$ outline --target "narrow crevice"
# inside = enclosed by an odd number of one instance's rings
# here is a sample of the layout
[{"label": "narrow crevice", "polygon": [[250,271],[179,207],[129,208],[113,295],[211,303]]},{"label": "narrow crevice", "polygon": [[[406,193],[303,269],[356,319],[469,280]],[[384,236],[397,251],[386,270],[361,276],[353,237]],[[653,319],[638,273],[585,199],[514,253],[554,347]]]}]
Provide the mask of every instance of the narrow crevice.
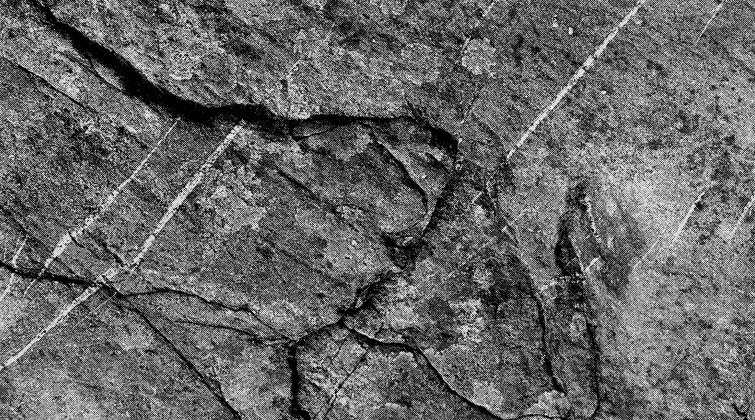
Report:
[{"label": "narrow crevice", "polygon": [[[5,261],[0,261],[0,268],[4,269],[22,278],[29,280],[34,280],[36,279],[49,281],[65,285],[90,286],[95,282],[87,279],[57,274],[57,273],[24,267],[17,266]],[[111,291],[116,291],[108,286],[104,287]]]},{"label": "narrow crevice", "polygon": [[568,390],[562,381],[555,372],[555,366],[550,349],[548,318],[545,304],[536,286],[532,271],[521,255],[517,254],[516,258],[524,275],[527,279],[528,289],[528,299],[534,301],[537,314],[537,322],[540,329],[540,348],[542,355],[542,367],[543,371],[548,378],[552,389],[568,397]]},{"label": "narrow crevice", "polygon": [[587,350],[590,354],[589,380],[591,389],[596,399],[595,409],[589,418],[595,420],[602,412],[605,399],[602,381],[602,351],[599,335],[599,328],[598,315],[593,305],[595,298],[582,258],[583,253],[572,236],[577,229],[582,227],[585,217],[589,225],[587,230],[592,240],[596,242],[599,257],[606,261],[606,257],[603,251],[603,246],[595,225],[595,219],[592,213],[592,201],[589,194],[589,180],[583,179],[568,191],[565,204],[566,210],[559,220],[557,238],[554,250],[555,261],[567,283],[566,294],[573,300],[575,305],[572,309],[583,314],[585,321],[585,337],[587,341]]},{"label": "narrow crevice", "polygon": [[272,170],[278,175],[287,181],[298,190],[302,191],[308,199],[316,203],[326,211],[334,216],[340,221],[347,225],[356,232],[366,231],[376,233],[373,230],[360,225],[356,225],[347,219],[337,210],[337,206],[322,197],[301,181],[281,168],[276,164]]},{"label": "narrow crevice", "polygon": [[455,154],[456,142],[451,134],[432,124],[427,118],[410,108],[411,113],[404,115],[380,117],[342,115],[336,114],[317,114],[305,119],[292,119],[277,115],[263,104],[236,104],[209,106],[182,97],[155,83],[125,58],[111,49],[89,38],[85,33],[58,18],[49,6],[42,0],[28,0],[29,5],[39,14],[40,20],[54,31],[71,42],[72,46],[84,57],[98,63],[111,71],[120,81],[122,88],[117,90],[150,106],[156,106],[175,117],[180,117],[184,120],[202,123],[210,123],[216,120],[236,120],[240,118],[246,121],[257,124],[258,128],[281,134],[290,134],[292,128],[299,124],[310,122],[331,124],[336,127],[359,122],[384,123],[401,119],[406,119],[431,131],[433,135],[433,143]]},{"label": "narrow crevice", "polygon": [[567,391],[562,382],[555,373],[553,361],[550,350],[549,341],[549,332],[546,311],[542,300],[533,286],[532,297],[536,304],[538,319],[537,319],[541,332],[540,339],[541,351],[543,355],[543,369],[545,374],[550,378],[551,388],[567,396]]},{"label": "narrow crevice", "polygon": [[377,280],[357,289],[351,303],[344,309],[340,311],[340,315],[338,319],[334,321],[307,332],[298,339],[293,345],[306,343],[309,340],[333,329],[345,325],[347,321],[359,315],[364,309],[376,307],[377,301],[383,291],[386,284],[394,279],[393,273],[382,273]]},{"label": "narrow crevice", "polygon": [[432,134],[432,138],[430,145],[440,148],[449,156],[455,159],[459,156],[459,142],[457,138],[447,131],[438,127],[431,122],[432,118],[411,103],[405,104],[411,113],[411,120],[420,127],[428,131]]},{"label": "narrow crevice", "polygon": [[[416,257],[417,251],[428,229],[426,225],[420,234],[415,237],[409,236],[409,241],[403,241],[407,232],[386,233],[361,221],[354,222],[345,218],[343,214],[339,212],[336,205],[318,194],[301,181],[276,165],[271,169],[297,189],[303,192],[305,196],[357,233],[366,233],[379,238],[384,246],[388,249],[391,260],[400,268],[405,269],[409,267],[408,261]],[[344,203],[340,205],[360,209],[364,214],[369,214],[368,209]],[[277,249],[268,239],[264,238],[265,242]],[[439,208],[437,202],[432,214]],[[443,198],[443,193],[438,201]]]},{"label": "narrow crevice", "polygon": [[294,122],[292,121],[288,122],[288,128],[289,136],[295,141],[301,145],[306,140],[314,136],[318,136],[332,131],[337,127],[328,121],[319,121],[310,119],[302,122]]},{"label": "narrow crevice", "polygon": [[454,166],[449,178],[439,196],[434,209],[428,220],[427,224],[424,228],[421,234],[422,240],[431,231],[436,228],[445,217],[449,217],[454,208],[454,200],[456,197],[457,189],[461,183],[464,172],[468,170],[467,163],[462,156],[458,155],[453,155],[454,161]]},{"label": "narrow crevice", "polygon": [[352,304],[347,309],[343,310],[339,319],[308,332],[295,341],[290,344],[287,351],[287,359],[291,374],[291,400],[289,409],[292,416],[297,419],[302,420],[312,420],[312,415],[301,405],[300,396],[305,380],[304,376],[300,370],[298,364],[298,353],[299,349],[313,339],[334,329],[341,328],[345,328],[347,325],[346,321],[351,317],[358,315],[362,310],[375,304],[375,301],[386,282],[391,280],[393,276],[389,273],[384,275],[378,280],[356,291]]},{"label": "narrow crevice", "polygon": [[93,114],[97,114],[95,110],[89,106],[82,103],[74,98],[66,92],[50,83],[47,79],[37,74],[21,64],[11,60],[4,56],[0,56],[0,60],[4,61],[10,65],[19,69],[31,78],[39,80],[48,88],[63,96],[81,108]]},{"label": "narrow crevice", "polygon": [[276,119],[267,109],[259,105],[232,105],[216,107],[209,107],[181,97],[153,83],[132,64],[112,50],[92,40],[85,34],[76,28],[60,20],[42,0],[29,0],[31,6],[40,13],[42,20],[56,32],[69,40],[72,44],[82,55],[91,59],[114,71],[120,80],[124,92],[129,96],[139,99],[148,104],[155,104],[175,115],[179,115],[185,120],[201,122],[206,122],[224,116],[243,116],[247,119],[252,121],[261,119],[268,123]]},{"label": "narrow crevice", "polygon": [[463,170],[466,170],[465,163],[458,155],[454,155],[454,167],[447,180],[430,214],[426,216],[426,223],[421,229],[416,236],[411,236],[405,239],[383,235],[384,244],[391,252],[391,258],[395,264],[404,271],[410,271],[414,269],[415,262],[422,252],[427,250],[429,244],[426,239],[429,233],[435,229],[444,218],[450,217],[450,213],[454,211],[454,206],[458,187],[461,182]]},{"label": "narrow crevice", "polygon": [[543,299],[537,288],[532,270],[521,254],[520,244],[516,227],[508,219],[504,213],[500,200],[503,195],[515,192],[512,169],[510,163],[504,159],[500,159],[496,169],[489,177],[485,177],[485,187],[482,193],[487,195],[493,206],[494,215],[503,243],[508,243],[515,252],[516,260],[520,266],[520,270],[527,280],[528,297],[534,301],[537,314],[537,323],[540,329],[540,345],[542,356],[542,370],[548,378],[552,389],[566,396],[568,391],[563,382],[556,374],[549,344],[549,332],[547,312]]},{"label": "narrow crevice", "polygon": [[103,238],[96,236],[92,238],[97,247],[94,250],[86,246],[82,241],[80,237],[71,236],[71,242],[81,249],[89,253],[97,259],[104,259],[97,254],[103,253],[108,255],[113,260],[122,266],[126,266],[129,264],[117,252],[111,249]]},{"label": "narrow crevice", "polygon": [[[364,363],[366,360],[370,350],[365,349],[363,354],[357,361],[354,366],[345,376],[340,382],[336,388],[327,407],[322,415],[322,420],[327,420],[330,413],[335,406],[338,395],[345,385],[349,380]],[[315,416],[315,420],[320,419],[320,413],[324,410],[320,410]]]},{"label": "narrow crevice", "polygon": [[191,371],[216,399],[225,410],[230,413],[233,419],[239,420],[243,420],[242,416],[226,399],[222,392],[221,387],[219,382],[204,375],[194,363],[179,349],[175,343],[171,340],[151,321],[149,317],[140,310],[130,300],[126,299],[129,304],[127,308],[117,304],[115,305],[123,309],[127,309],[138,315],[149,328],[174,352],[187,368]]},{"label": "narrow crevice", "polygon": [[591,363],[590,367],[591,375],[591,384],[592,390],[596,397],[596,405],[594,410],[590,417],[591,420],[595,420],[602,412],[605,396],[603,391],[602,376],[602,351],[598,335],[598,330],[599,326],[594,318],[596,315],[589,302],[586,302],[585,314],[586,328],[586,335],[591,356]]},{"label": "narrow crevice", "polygon": [[290,405],[290,413],[295,419],[304,420],[312,420],[312,417],[309,412],[305,410],[300,401],[300,394],[303,387],[304,379],[300,372],[298,364],[298,352],[301,342],[297,342],[290,346],[288,350],[287,360],[291,373],[291,383],[290,396],[291,400]]},{"label": "narrow crevice", "polygon": [[267,340],[265,339],[255,332],[241,328],[234,327],[226,325],[202,322],[191,320],[176,320],[175,323],[179,324],[190,325],[208,328],[224,330],[240,334],[248,338],[252,344],[257,345],[269,346],[288,342],[290,340]]},{"label": "narrow crevice", "polygon": [[[123,293],[112,285],[102,284],[102,288],[117,299],[128,300],[128,298],[161,294],[177,294],[198,300],[205,304],[221,309],[250,314],[261,324],[280,337],[280,341],[263,340],[259,335],[249,331],[229,326],[186,321],[175,321],[177,322],[236,331],[249,337],[257,344],[272,344],[282,342],[289,342],[293,340],[271,326],[262,321],[256,313],[246,306],[234,306],[211,300],[199,295],[189,292],[167,288],[156,288],[145,292]],[[16,267],[6,261],[0,261],[0,268],[25,279],[31,280],[35,279],[52,282],[68,286],[76,286],[89,287],[95,283],[90,280],[60,275],[46,271],[39,277],[41,271],[22,267]]]},{"label": "narrow crevice", "polygon": [[486,407],[478,404],[470,400],[454,388],[448,383],[440,372],[432,363],[425,353],[418,347],[403,343],[395,342],[385,342],[367,335],[345,324],[340,326],[350,332],[353,337],[359,342],[370,347],[377,347],[384,348],[395,351],[399,351],[411,353],[419,364],[424,365],[439,382],[445,391],[453,395],[478,414],[488,418],[502,420],[508,420],[495,414]]},{"label": "narrow crevice", "polygon": [[279,330],[269,325],[254,311],[247,305],[233,305],[209,299],[201,295],[186,291],[164,287],[154,287],[146,292],[120,293],[118,297],[127,298],[160,294],[175,294],[196,299],[205,304],[216,308],[249,314],[259,323],[283,339],[291,341],[292,339]]},{"label": "narrow crevice", "polygon": [[389,161],[393,163],[393,165],[399,169],[405,185],[409,186],[412,190],[416,191],[418,195],[420,195],[425,212],[428,212],[429,201],[427,193],[412,176],[402,161],[396,157],[389,147],[378,141],[373,139],[372,144],[374,144],[377,150]]}]

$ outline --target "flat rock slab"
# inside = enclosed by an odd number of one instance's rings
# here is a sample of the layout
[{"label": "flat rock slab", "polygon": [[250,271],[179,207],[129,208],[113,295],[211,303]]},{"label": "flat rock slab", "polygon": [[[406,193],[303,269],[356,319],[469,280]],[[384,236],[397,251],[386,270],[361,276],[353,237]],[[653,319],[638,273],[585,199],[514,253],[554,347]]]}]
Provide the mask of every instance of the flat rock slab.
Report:
[{"label": "flat rock slab", "polygon": [[[0,0],[0,357],[11,359],[99,276],[136,258],[145,243],[150,248],[138,265],[109,280],[0,375],[0,418],[168,419],[744,419],[753,417],[753,238],[755,61],[752,1],[647,2],[624,25],[592,67],[523,143],[520,136],[636,3],[626,0],[517,2],[363,1],[86,1]],[[51,260],[60,240],[84,224],[90,225]],[[210,164],[202,165],[231,132],[234,136]]]}]

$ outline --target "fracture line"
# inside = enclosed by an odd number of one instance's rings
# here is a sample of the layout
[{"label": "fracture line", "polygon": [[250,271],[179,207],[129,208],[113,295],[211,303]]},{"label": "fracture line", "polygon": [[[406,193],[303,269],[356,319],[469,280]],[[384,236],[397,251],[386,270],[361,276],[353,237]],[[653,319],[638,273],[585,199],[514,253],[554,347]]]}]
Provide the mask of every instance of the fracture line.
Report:
[{"label": "fracture line", "polygon": [[723,2],[722,0],[718,2],[718,3],[713,10],[711,15],[695,42],[694,45],[697,45],[703,36],[714,19],[716,18],[723,6]]},{"label": "fracture line", "polygon": [[[25,246],[27,239],[25,236],[17,248],[11,260],[11,265],[13,268],[17,268],[17,261],[19,257],[22,250]],[[0,302],[2,302],[6,297],[11,290],[14,282],[16,274],[11,272],[9,279],[9,281],[6,287],[0,296]]]},{"label": "fracture line", "polygon": [[147,154],[127,179],[126,179],[111,192],[100,205],[96,212],[91,214],[86,217],[83,224],[75,230],[66,234],[60,239],[49,257],[45,260],[41,269],[33,281],[27,287],[24,292],[24,296],[42,276],[46,273],[50,266],[57,258],[61,256],[70,244],[77,239],[94,223],[105,213],[116,200],[120,194],[136,177],[163,142],[165,141],[179,122],[178,118],[165,134],[153,147]]},{"label": "fracture line", "polygon": [[122,265],[109,269],[104,273],[98,276],[94,283],[68,305],[43,329],[18,352],[0,366],[0,372],[14,363],[67,317],[74,309],[100,290],[109,282],[122,271],[133,272],[143,259],[146,253],[153,244],[157,236],[164,228],[174,215],[179,207],[202,180],[205,174],[230,144],[241,129],[241,125],[238,123],[209,157],[205,161],[198,171],[184,187],[169,206],[166,212],[147,239],[143,242],[140,251],[127,266]]},{"label": "fracture line", "polygon": [[[111,301],[116,297],[117,293],[118,292],[115,292],[111,295],[96,307],[94,309],[90,310],[90,313],[86,316],[91,316],[93,315],[105,305]],[[86,317],[82,317],[77,323],[73,325],[73,328],[75,328],[85,321],[86,321]],[[62,332],[60,331],[59,331],[55,334],[59,334]],[[54,334],[48,334],[48,336]]]},{"label": "fracture line", "polygon": [[638,0],[636,4],[609,34],[590,56],[586,60],[569,80],[567,84],[561,89],[555,98],[537,117],[530,125],[506,156],[506,162],[510,161],[514,153],[523,146],[529,137],[548,116],[560,103],[563,99],[593,65],[622,28],[635,16],[647,0]]}]

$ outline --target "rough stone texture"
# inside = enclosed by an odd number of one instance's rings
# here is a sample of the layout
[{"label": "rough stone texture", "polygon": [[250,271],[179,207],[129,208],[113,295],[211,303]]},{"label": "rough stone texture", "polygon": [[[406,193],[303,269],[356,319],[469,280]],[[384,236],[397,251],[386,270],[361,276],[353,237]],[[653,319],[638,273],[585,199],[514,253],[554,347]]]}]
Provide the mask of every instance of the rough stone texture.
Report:
[{"label": "rough stone texture", "polygon": [[[295,2],[224,0],[140,1],[0,0],[0,292],[0,356],[10,358],[102,272],[132,259],[169,204],[233,127],[241,125],[237,136],[171,220],[137,269],[114,278],[0,376],[0,419],[92,419],[746,419],[755,417],[755,346],[754,223],[750,201],[755,191],[755,4],[750,0],[725,1],[703,32],[717,3],[648,1],[554,112],[507,162],[500,158],[634,4],[627,0],[465,1],[340,0]],[[62,235],[78,227],[162,139],[154,154],[114,204],[40,276],[40,269]]]}]

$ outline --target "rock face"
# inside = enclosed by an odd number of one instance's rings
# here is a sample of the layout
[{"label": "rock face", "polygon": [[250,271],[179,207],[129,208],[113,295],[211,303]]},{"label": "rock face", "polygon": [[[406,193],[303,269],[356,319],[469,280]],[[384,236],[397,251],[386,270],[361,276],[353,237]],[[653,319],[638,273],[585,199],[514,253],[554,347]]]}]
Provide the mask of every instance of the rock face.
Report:
[{"label": "rock face", "polygon": [[[141,263],[106,282],[0,375],[0,418],[15,419],[599,419],[746,419],[755,417],[754,237],[755,153],[755,4],[752,0],[648,2],[621,29],[594,65],[524,143],[516,147],[519,137],[635,4],[626,0],[567,0],[470,2],[387,0],[272,1],[212,0],[142,1],[0,0],[0,325],[2,361],[13,357],[100,275],[136,259]],[[234,138],[211,165],[202,164],[233,129]],[[88,227],[61,248],[58,242],[83,225]]]}]

